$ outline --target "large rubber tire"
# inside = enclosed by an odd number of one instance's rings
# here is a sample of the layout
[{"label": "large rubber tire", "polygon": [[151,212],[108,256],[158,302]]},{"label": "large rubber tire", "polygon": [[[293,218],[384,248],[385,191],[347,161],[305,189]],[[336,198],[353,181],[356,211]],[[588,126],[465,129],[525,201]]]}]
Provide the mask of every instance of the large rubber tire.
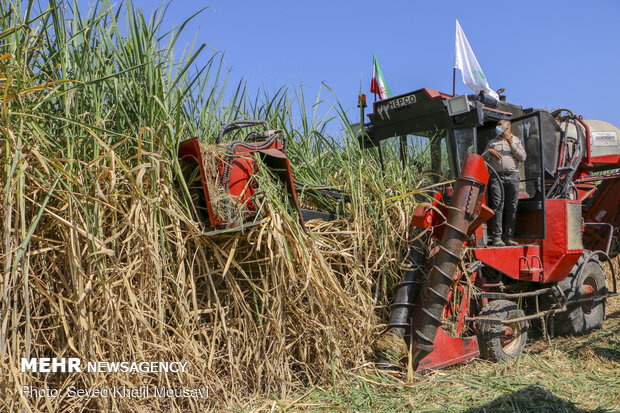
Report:
[{"label": "large rubber tire", "polygon": [[558,283],[558,287],[562,290],[568,300],[567,311],[555,315],[554,328],[556,333],[563,334],[581,335],[595,329],[601,328],[605,315],[606,300],[601,300],[576,304],[570,302],[583,298],[602,295],[607,293],[606,278],[602,265],[596,258],[592,257],[586,263],[582,257],[573,270],[566,279]]},{"label": "large rubber tire", "polygon": [[[489,360],[496,361],[502,360],[507,361],[514,359],[522,352],[526,344],[527,340],[529,325],[527,321],[521,321],[514,323],[505,325],[497,323],[480,323],[477,331],[478,341],[481,357]],[[490,317],[504,320],[518,318],[525,316],[524,310],[518,308],[517,304],[513,302],[505,300],[495,300],[488,303],[482,310],[479,315],[481,317]]]}]

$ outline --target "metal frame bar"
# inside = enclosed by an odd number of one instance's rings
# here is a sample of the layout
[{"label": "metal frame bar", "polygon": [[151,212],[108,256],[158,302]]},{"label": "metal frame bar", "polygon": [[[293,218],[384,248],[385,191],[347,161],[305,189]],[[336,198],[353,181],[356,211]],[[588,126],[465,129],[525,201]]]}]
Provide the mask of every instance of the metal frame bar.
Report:
[{"label": "metal frame bar", "polygon": [[[466,317],[465,322],[479,322],[501,324],[511,324],[517,322],[526,321],[538,318],[541,318],[548,314],[552,314],[564,312],[568,310],[568,309],[565,303],[561,308],[554,308],[523,317],[504,320],[492,317]],[[608,293],[595,297],[588,297],[573,301],[570,301],[570,304],[578,304],[591,301],[600,301],[616,295],[615,293]]]},{"label": "metal frame bar", "polygon": [[515,299],[531,297],[537,296],[552,292],[556,288],[554,287],[553,287],[532,291],[521,293],[504,293],[488,292],[472,293],[475,297],[491,299],[493,300],[498,299]]},{"label": "metal frame bar", "polygon": [[610,223],[602,223],[588,222],[584,222],[584,225],[588,226],[605,226],[609,228],[609,234],[606,248],[605,253],[608,256],[609,252],[613,238],[614,228]]}]

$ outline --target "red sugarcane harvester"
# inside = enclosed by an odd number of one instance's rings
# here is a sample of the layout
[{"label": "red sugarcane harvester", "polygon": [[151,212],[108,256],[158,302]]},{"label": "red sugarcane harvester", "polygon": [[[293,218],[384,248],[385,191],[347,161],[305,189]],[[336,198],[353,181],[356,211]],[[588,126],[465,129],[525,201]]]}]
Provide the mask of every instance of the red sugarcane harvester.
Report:
[{"label": "red sugarcane harvester", "polygon": [[[396,138],[404,167],[432,171],[444,183],[415,210],[411,225],[418,232],[404,259],[402,279],[396,289],[388,326],[380,342],[396,344],[380,347],[380,367],[397,366],[408,352],[417,371],[445,367],[479,355],[494,360],[508,360],[518,356],[526,344],[530,323],[540,322],[543,332],[580,334],[601,327],[604,318],[606,298],[617,293],[615,273],[608,284],[602,265],[619,253],[620,199],[620,130],[605,122],[584,120],[567,110],[526,109],[482,94],[453,96],[426,89],[378,101],[358,137],[363,148],[377,148],[383,165],[382,145]],[[224,126],[217,137],[218,144],[226,133],[252,130],[242,139],[234,140],[216,157],[212,168],[205,168],[205,156],[196,138],[183,142],[179,149],[182,166],[196,176],[198,185],[190,188],[197,216],[213,234],[242,229],[257,222],[260,208],[256,196],[257,157],[284,183],[290,201],[302,221],[313,218],[332,219],[333,215],[300,209],[296,194],[300,191],[347,200],[347,195],[329,188],[310,187],[293,180],[282,131],[269,129],[265,122],[241,121]],[[501,119],[511,120],[513,134],[522,139],[528,156],[520,166],[520,184],[515,238],[519,246],[488,247],[487,224],[494,213],[487,205],[487,185],[490,175],[498,173],[480,157],[490,139],[496,136],[495,127]],[[425,159],[408,159],[410,145],[427,147]],[[413,351],[389,352],[385,349],[406,347],[407,343]],[[236,215],[227,213],[236,207],[242,207]],[[227,206],[215,208],[218,198]]]},{"label": "red sugarcane harvester", "polygon": [[[407,155],[407,145],[427,141],[430,150],[426,165],[444,178],[455,178],[454,184],[444,185],[432,195],[432,202],[416,207],[411,226],[424,231],[412,244],[405,262],[402,281],[397,287],[387,330],[381,342],[407,341],[411,346],[412,364],[419,370],[444,367],[480,355],[491,360],[510,360],[520,354],[526,344],[530,322],[539,321],[544,331],[579,334],[601,327],[605,316],[606,298],[617,293],[615,274],[611,277],[609,289],[603,265],[618,254],[618,234],[620,223],[620,130],[605,122],[587,121],[567,110],[527,109],[482,95],[451,96],[425,88],[417,91],[377,102],[359,138],[364,147],[381,149],[382,141],[392,138],[400,139],[401,157]],[[519,166],[520,183],[515,238],[519,246],[498,247],[488,246],[487,224],[494,213],[487,205],[486,188],[490,174],[497,173],[481,156],[489,140],[495,137],[495,127],[501,119],[511,120],[513,134],[524,142],[528,158]],[[381,347],[379,366],[393,367],[402,355],[387,352]],[[419,166],[420,162],[403,159],[404,165]]]}]

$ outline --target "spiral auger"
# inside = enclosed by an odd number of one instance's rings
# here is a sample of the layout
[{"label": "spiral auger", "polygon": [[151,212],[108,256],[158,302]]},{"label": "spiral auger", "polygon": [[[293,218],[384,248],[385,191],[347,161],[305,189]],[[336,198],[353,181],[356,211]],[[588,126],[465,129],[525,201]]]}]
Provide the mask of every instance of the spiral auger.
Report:
[{"label": "spiral auger", "polygon": [[467,232],[472,222],[477,218],[479,211],[479,198],[483,195],[488,179],[488,172],[481,157],[474,155],[469,155],[464,161],[462,175],[458,178],[446,221],[443,236],[438,246],[438,251],[434,256],[431,270],[422,308],[422,319],[414,333],[414,340],[413,357],[414,365],[434,350],[434,343],[437,330],[441,324],[443,311],[448,301],[448,296],[454,282],[454,277],[461,259],[461,253],[468,239]]},{"label": "spiral auger", "polygon": [[377,344],[378,357],[376,363],[377,367],[385,369],[393,369],[407,353],[406,340],[410,330],[410,319],[415,303],[420,291],[424,284],[424,273],[427,256],[426,251],[427,235],[416,238],[409,247],[403,264],[404,270],[401,281],[395,288],[395,297],[394,302],[390,307],[390,318],[385,332]]}]

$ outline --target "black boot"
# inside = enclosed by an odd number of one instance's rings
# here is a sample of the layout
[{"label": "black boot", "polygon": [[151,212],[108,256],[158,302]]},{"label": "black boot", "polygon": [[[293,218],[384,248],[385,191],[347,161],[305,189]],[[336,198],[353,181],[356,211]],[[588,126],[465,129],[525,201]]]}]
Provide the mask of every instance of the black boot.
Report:
[{"label": "black boot", "polygon": [[516,242],[510,237],[504,237],[503,242],[505,245],[510,246],[517,246],[520,245]]}]

